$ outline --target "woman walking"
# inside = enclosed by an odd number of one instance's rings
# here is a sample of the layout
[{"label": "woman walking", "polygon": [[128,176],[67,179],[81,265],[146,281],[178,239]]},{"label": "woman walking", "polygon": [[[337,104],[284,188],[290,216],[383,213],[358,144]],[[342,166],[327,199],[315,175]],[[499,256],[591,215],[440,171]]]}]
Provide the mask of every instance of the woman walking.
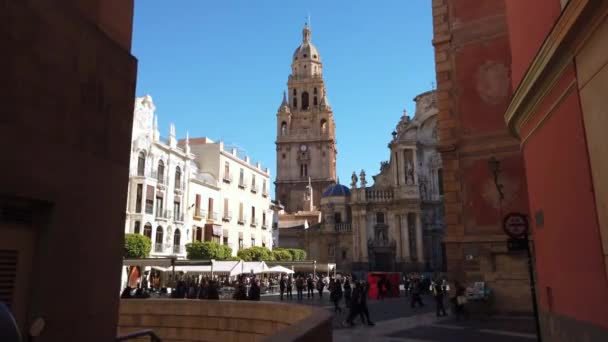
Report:
[{"label": "woman walking", "polygon": [[331,279],[329,283],[330,296],[330,300],[334,303],[334,312],[339,313],[343,312],[342,311],[339,304],[342,298],[343,293],[342,291],[342,287],[340,283],[340,281],[332,279]]},{"label": "woman walking", "polygon": [[350,307],[351,296],[352,294],[352,289],[349,278],[347,277],[346,276],[344,283],[344,288],[343,293],[346,307]]}]

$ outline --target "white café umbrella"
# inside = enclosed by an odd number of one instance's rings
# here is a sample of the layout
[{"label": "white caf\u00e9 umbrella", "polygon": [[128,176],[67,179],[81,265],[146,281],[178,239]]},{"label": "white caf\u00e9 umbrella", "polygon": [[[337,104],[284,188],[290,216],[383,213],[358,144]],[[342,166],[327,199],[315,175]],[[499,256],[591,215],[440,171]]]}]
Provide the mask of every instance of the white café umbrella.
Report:
[{"label": "white caf\u00e9 umbrella", "polygon": [[282,273],[291,274],[295,273],[294,271],[285,267],[279,265],[277,266],[271,267],[268,272],[271,273]]}]

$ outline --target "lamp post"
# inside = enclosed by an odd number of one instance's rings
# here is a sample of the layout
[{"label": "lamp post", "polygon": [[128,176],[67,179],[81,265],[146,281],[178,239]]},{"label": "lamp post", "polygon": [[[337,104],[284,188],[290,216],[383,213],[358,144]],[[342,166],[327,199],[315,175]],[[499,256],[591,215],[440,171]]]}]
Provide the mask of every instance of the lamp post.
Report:
[{"label": "lamp post", "polygon": [[520,244],[517,242],[522,242],[527,253],[527,258],[529,278],[529,284],[530,288],[538,342],[542,341],[537,303],[536,299],[535,280],[533,268],[533,260],[529,242],[527,216],[522,214],[508,214],[502,222],[502,200],[504,199],[503,184],[499,183],[498,177],[500,173],[500,162],[495,156],[491,156],[488,162],[488,167],[494,178],[494,182],[498,193],[499,207],[499,213],[505,233],[510,236],[509,247],[513,241],[513,249],[519,249]]}]

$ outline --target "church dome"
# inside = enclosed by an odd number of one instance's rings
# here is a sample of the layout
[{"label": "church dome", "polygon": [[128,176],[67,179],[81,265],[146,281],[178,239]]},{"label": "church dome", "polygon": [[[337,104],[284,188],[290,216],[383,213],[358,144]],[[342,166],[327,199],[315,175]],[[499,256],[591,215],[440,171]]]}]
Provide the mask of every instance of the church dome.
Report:
[{"label": "church dome", "polygon": [[311,60],[315,61],[320,62],[320,55],[316,47],[311,43],[310,29],[308,25],[306,25],[303,30],[302,44],[296,48],[293,54],[293,62],[304,60]]},{"label": "church dome", "polygon": [[349,188],[341,184],[338,183],[334,185],[329,187],[322,195],[322,197],[339,197],[350,196],[350,192]]}]

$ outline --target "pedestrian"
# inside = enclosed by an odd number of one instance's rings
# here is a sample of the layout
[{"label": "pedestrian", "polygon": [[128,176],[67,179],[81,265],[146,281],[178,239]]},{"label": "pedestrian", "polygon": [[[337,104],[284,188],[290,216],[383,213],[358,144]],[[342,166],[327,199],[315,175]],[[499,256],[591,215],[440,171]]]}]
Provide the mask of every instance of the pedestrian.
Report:
[{"label": "pedestrian", "polygon": [[330,299],[334,304],[334,312],[339,313],[343,312],[342,311],[339,305],[340,302],[342,298],[343,293],[342,290],[342,286],[338,280],[330,279],[329,284],[330,295]]},{"label": "pedestrian", "polygon": [[293,287],[292,275],[288,276],[286,283],[286,295],[288,299],[292,299],[292,285]]},{"label": "pedestrian", "polygon": [[305,282],[302,276],[299,276],[296,280],[297,299],[300,300],[304,299],[303,298],[303,292],[305,284]]},{"label": "pedestrian", "polygon": [[408,297],[410,293],[410,280],[409,276],[406,276],[404,282],[404,284],[405,296]]},{"label": "pedestrian", "polygon": [[352,293],[352,290],[350,282],[348,277],[346,277],[344,283],[344,288],[343,293],[345,302],[345,306],[348,307],[350,306],[350,302]]},{"label": "pedestrian", "polygon": [[444,305],[444,288],[438,281],[437,283],[433,282],[433,285],[432,292],[435,298],[436,304],[436,316],[438,317],[443,316],[447,316],[447,314]]},{"label": "pedestrian", "polygon": [[325,284],[322,278],[319,278],[317,281],[317,289],[319,293],[319,296],[322,300],[323,296],[323,291],[325,287]]},{"label": "pedestrian", "polygon": [[284,277],[285,276],[281,276],[281,278],[279,282],[280,296],[280,298],[281,302],[283,299],[284,294],[286,287],[286,281]]},{"label": "pedestrian", "polygon": [[359,282],[353,281],[354,287],[351,298],[349,306],[349,313],[346,319],[343,323],[343,325],[351,327],[354,325],[353,321],[356,316],[360,315],[361,311],[361,301],[360,303],[362,288],[361,290],[361,285]]},{"label": "pedestrian", "polygon": [[422,289],[421,288],[422,286],[420,280],[416,279],[412,284],[411,304],[411,308],[415,308],[416,303],[417,305],[418,303],[420,307],[424,307],[424,303],[422,302],[421,293]]},{"label": "pedestrian", "polygon": [[250,286],[248,299],[251,300],[255,301],[259,301],[260,299],[260,288],[257,279],[253,279],[251,282],[251,286]]},{"label": "pedestrian", "polygon": [[314,298],[314,282],[312,278],[313,277],[309,275],[309,276],[307,279],[307,292],[309,300],[311,297]]},{"label": "pedestrian", "polygon": [[359,295],[360,297],[359,301],[360,309],[360,315],[362,323],[368,322],[367,323],[367,325],[372,326],[376,325],[370,320],[370,316],[367,304],[367,299],[369,291],[369,285],[366,281],[361,281],[361,291]]},{"label": "pedestrian", "polygon": [[465,293],[465,288],[457,282],[455,284],[455,296],[453,300],[454,309],[457,320],[464,319],[466,318],[465,304],[467,303],[467,299]]},{"label": "pedestrian", "polygon": [[209,300],[219,300],[219,293],[218,289],[219,285],[217,281],[215,280],[211,280],[209,283],[208,291],[207,295]]}]

